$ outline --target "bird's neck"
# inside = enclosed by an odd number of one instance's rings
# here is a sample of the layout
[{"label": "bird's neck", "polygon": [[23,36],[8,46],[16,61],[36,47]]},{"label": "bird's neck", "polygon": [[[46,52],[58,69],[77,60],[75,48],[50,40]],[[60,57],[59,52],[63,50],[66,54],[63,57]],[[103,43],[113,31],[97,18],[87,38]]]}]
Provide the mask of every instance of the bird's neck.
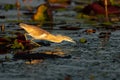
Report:
[{"label": "bird's neck", "polygon": [[50,33],[49,37],[46,38],[46,40],[53,42],[58,43],[62,42],[64,39],[60,36],[57,35],[55,36],[51,34]]}]

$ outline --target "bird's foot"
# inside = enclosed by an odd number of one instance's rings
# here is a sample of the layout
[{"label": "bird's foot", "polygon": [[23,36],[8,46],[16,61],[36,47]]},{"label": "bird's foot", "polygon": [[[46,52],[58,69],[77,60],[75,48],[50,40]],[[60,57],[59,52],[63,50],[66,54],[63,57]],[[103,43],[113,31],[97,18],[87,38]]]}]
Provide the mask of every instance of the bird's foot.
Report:
[{"label": "bird's foot", "polygon": [[31,40],[31,42],[38,46],[42,46],[41,45]]}]

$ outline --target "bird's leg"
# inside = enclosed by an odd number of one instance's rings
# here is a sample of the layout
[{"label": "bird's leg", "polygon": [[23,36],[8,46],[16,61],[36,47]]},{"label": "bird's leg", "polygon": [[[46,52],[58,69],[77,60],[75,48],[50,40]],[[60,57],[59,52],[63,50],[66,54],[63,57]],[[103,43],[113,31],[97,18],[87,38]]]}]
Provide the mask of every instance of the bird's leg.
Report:
[{"label": "bird's leg", "polygon": [[28,34],[26,33],[24,34],[25,40],[28,40],[27,37]]},{"label": "bird's leg", "polygon": [[37,46],[41,46],[41,45],[33,41],[35,39],[31,39],[31,42],[37,45]]},{"label": "bird's leg", "polygon": [[[38,46],[41,46],[39,44],[33,41],[35,39],[31,39],[30,41]],[[28,40],[27,35],[30,35],[26,33],[24,35],[26,40]]]}]

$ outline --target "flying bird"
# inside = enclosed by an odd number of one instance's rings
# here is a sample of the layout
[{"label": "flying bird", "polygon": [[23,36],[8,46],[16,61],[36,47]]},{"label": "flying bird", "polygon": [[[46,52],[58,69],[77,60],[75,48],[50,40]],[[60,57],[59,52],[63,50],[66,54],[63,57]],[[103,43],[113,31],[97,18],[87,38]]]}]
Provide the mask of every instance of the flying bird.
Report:
[{"label": "flying bird", "polygon": [[33,25],[29,25],[24,23],[20,23],[19,26],[25,30],[28,34],[29,35],[33,38],[32,40],[36,39],[37,40],[45,40],[50,41],[56,43],[61,43],[62,41],[66,41],[74,43],[76,42],[71,38],[70,37],[58,34],[59,35],[54,35],[43,29],[39,27]]}]

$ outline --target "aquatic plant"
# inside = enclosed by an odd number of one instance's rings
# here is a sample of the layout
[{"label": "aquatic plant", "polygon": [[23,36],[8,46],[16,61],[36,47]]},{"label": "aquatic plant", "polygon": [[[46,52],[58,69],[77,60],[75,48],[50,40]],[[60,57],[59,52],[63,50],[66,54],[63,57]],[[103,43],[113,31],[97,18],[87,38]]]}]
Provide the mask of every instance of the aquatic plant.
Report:
[{"label": "aquatic plant", "polygon": [[4,10],[7,11],[16,7],[15,6],[14,4],[5,4],[4,6]]},{"label": "aquatic plant", "polygon": [[12,44],[11,48],[14,49],[18,48],[23,49],[25,48],[23,44],[20,42],[19,43],[17,39],[15,39],[13,44]]}]

